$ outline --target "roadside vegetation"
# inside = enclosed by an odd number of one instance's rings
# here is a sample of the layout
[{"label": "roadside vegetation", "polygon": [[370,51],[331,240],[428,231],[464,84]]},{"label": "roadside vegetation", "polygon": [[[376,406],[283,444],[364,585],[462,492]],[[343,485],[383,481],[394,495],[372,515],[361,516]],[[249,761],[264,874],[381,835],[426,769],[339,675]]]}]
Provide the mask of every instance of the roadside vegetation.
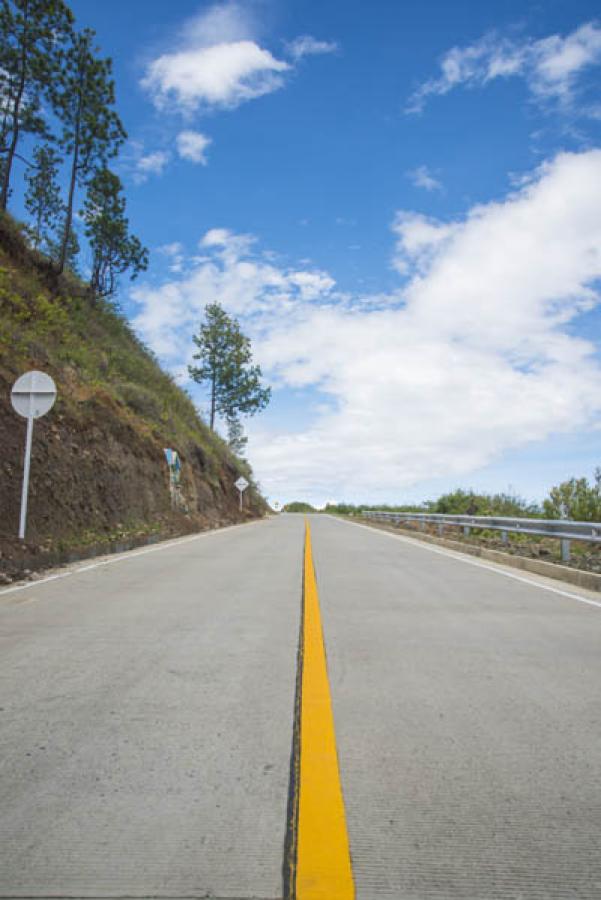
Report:
[{"label": "roadside vegetation", "polygon": [[[23,567],[40,568],[57,552],[69,552],[118,541],[187,532],[263,514],[267,508],[254,481],[250,465],[201,419],[190,396],[160,366],[110,300],[96,295],[70,271],[58,276],[45,257],[32,249],[20,225],[7,214],[0,217],[0,505],[4,512],[0,526],[0,581],[18,577]],[[31,368],[48,372],[58,385],[58,398],[52,412],[35,425],[27,544],[17,540],[24,430],[10,405],[10,388],[16,377]],[[164,448],[176,448],[182,463],[181,501],[173,507]],[[241,515],[234,482],[242,474],[250,484]]]},{"label": "roadside vegetation", "polygon": [[438,499],[417,504],[394,505],[386,504],[358,504],[340,503],[326,505],[324,512],[343,515],[360,515],[366,511],[374,510],[459,515],[520,517],[554,519],[570,519],[589,522],[601,522],[601,467],[597,467],[592,482],[585,477],[569,479],[552,488],[542,503],[534,503],[514,494],[506,493],[490,494],[461,489],[442,495]]},{"label": "roadside vegetation", "polygon": [[[253,370],[243,365],[250,357],[249,341],[242,335],[228,361],[228,394],[222,405],[229,429],[228,443],[202,420],[191,398],[159,364],[154,355],[136,335],[118,305],[120,278],[135,278],[148,267],[148,252],[130,228],[124,186],[112,167],[128,135],[116,109],[116,93],[111,60],[97,47],[94,30],[79,28],[65,0],[0,0],[0,444],[1,570],[11,566],[17,571],[22,554],[35,554],[147,534],[179,533],[264,514],[266,506],[242,453],[246,442],[237,413],[252,414],[252,401],[267,402],[269,389],[249,399]],[[52,414],[36,425],[27,547],[14,540],[18,515],[22,435],[9,401],[11,383],[27,369],[43,369],[57,382],[58,398]],[[171,483],[164,449],[177,449],[181,463],[181,480]],[[234,481],[241,475],[251,484],[240,512]]]},{"label": "roadside vegetation", "polygon": [[[76,409],[83,398],[97,394],[130,412],[130,422],[140,431],[153,433],[167,445],[177,447],[192,441],[200,444],[210,460],[229,454],[227,443],[203,423],[191,399],[160,366],[152,353],[135,334],[126,319],[107,299],[95,296],[73,273],[56,278],[43,257],[29,248],[21,226],[5,214],[0,221],[0,365],[8,376],[34,366],[50,370],[65,389],[59,390],[57,412],[64,406]],[[236,468],[249,479],[251,473],[247,462],[235,458]]]},{"label": "roadside vegetation", "polygon": [[[569,479],[552,488],[547,496],[540,504],[527,501],[518,496],[506,493],[488,494],[459,489],[418,505],[358,505],[343,503],[327,505],[322,512],[336,515],[360,517],[372,510],[396,512],[434,513],[452,515],[499,516],[552,519],[569,519],[588,522],[601,522],[601,468],[597,468],[591,481],[584,477]],[[499,532],[489,529],[470,529],[470,535],[464,535],[460,527],[446,526],[444,536],[460,543],[483,546],[502,552],[560,563],[560,542],[555,539],[522,534],[509,533],[508,543],[504,543]],[[572,541],[570,566],[601,574],[601,544]],[[398,524],[369,522],[387,530],[398,528],[418,531],[418,524],[409,521]],[[418,532],[438,536],[437,526],[428,524]]]}]

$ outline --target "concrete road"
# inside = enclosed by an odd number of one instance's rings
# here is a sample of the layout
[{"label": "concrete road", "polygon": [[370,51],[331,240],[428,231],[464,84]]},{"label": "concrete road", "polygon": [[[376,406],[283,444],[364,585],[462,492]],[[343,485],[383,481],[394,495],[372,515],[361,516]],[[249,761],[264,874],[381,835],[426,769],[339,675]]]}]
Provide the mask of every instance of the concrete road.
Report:
[{"label": "concrete road", "polygon": [[286,819],[302,574],[303,520],[293,517],[217,532],[21,591],[4,595],[8,605],[0,605],[0,786],[0,896],[107,897],[134,896],[276,898],[282,893],[282,857]]},{"label": "concrete road", "polygon": [[[281,898],[302,587],[303,517],[285,517],[184,540],[102,565],[80,566],[67,577],[0,594],[0,897],[146,897]],[[312,542],[327,653],[338,754],[358,900],[444,898],[467,900],[536,900],[601,897],[601,609],[536,585],[537,579],[514,580],[490,568],[375,531],[316,516],[311,518]]]},{"label": "concrete road", "polygon": [[312,530],[352,856],[358,898],[402,900],[540,900],[601,897],[601,609],[502,576],[491,570],[374,530],[314,517]]}]

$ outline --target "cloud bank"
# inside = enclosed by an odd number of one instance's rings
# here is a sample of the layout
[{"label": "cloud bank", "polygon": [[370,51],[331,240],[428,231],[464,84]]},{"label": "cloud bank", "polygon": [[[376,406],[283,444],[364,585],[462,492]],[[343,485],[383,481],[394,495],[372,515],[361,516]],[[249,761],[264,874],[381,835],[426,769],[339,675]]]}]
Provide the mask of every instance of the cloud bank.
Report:
[{"label": "cloud bank", "polygon": [[254,237],[213,228],[201,241],[200,255],[189,261],[181,276],[155,287],[138,285],[132,295],[139,309],[134,326],[168,365],[179,367],[190,358],[190,334],[196,329],[205,304],[216,299],[241,320],[253,339],[256,356],[275,388],[304,389],[311,405],[309,427],[283,432],[269,426],[269,416],[249,421],[251,460],[264,487],[271,496],[365,499],[395,496],[402,488],[431,478],[472,472],[508,450],[561,433],[592,426],[601,408],[601,368],[595,344],[574,334],[573,323],[598,304],[601,273],[601,150],[559,155],[538,168],[523,185],[500,201],[474,207],[465,217],[451,222],[434,221],[412,211],[399,211],[393,223],[394,264],[399,274],[400,290],[374,304],[367,297],[342,295],[327,272],[278,265],[259,251]]}]

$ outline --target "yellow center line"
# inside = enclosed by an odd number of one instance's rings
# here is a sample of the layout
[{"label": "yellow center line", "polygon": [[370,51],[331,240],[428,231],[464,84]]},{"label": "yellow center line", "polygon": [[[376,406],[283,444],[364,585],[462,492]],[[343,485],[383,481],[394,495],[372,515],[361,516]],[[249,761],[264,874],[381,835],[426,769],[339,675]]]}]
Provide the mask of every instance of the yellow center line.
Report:
[{"label": "yellow center line", "polygon": [[307,521],[305,539],[304,584],[303,663],[301,693],[300,736],[300,765],[296,875],[295,883],[297,900],[352,900],[355,895],[344,806],[338,764],[332,707],[321,621],[318,593],[312,557],[310,525]]}]

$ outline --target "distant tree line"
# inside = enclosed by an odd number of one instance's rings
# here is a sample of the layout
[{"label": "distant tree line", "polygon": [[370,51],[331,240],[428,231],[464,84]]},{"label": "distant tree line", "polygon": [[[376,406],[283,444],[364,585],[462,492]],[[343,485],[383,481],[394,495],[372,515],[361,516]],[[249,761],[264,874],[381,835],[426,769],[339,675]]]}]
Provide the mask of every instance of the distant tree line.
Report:
[{"label": "distant tree line", "polygon": [[30,219],[25,231],[33,247],[49,257],[59,275],[67,268],[75,270],[80,246],[73,224],[79,191],[85,196],[80,214],[92,257],[90,286],[98,296],[109,297],[115,294],[118,276],[128,271],[133,279],[148,266],[148,253],[137,238],[130,233],[122,182],[109,167],[128,135],[115,109],[115,87],[112,75],[112,60],[101,56],[92,29],[76,30],[73,13],[63,0],[0,0],[0,210],[6,211],[14,189],[16,160],[25,166],[24,203]]},{"label": "distant tree line", "polygon": [[284,505],[282,509],[283,512],[296,513],[314,513],[318,511],[310,504],[305,502],[299,501],[294,501]]},{"label": "distant tree line", "polygon": [[[340,503],[326,505],[324,512],[343,515],[359,515],[369,510],[434,513],[455,515],[508,516],[554,519],[571,519],[579,521],[601,521],[601,467],[597,467],[591,482],[586,477],[569,479],[552,488],[542,504],[532,503],[510,493],[489,494],[459,489],[441,496],[437,500],[415,505],[373,505]],[[299,502],[284,507],[304,505]]]}]

